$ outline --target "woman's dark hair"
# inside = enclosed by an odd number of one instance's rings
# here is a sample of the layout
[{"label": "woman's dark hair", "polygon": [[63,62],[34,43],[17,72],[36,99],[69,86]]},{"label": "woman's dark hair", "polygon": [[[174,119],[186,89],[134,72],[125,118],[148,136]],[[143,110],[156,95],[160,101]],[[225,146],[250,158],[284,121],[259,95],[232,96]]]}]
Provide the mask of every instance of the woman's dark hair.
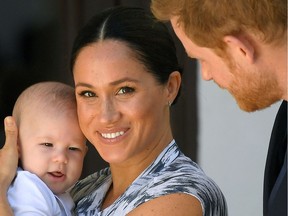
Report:
[{"label": "woman's dark hair", "polygon": [[157,21],[152,15],[141,8],[119,7],[115,7],[104,11],[94,16],[84,27],[79,33],[74,42],[71,58],[70,66],[72,71],[77,57],[82,48],[95,42],[110,39],[124,42],[134,51],[136,57],[156,79],[159,83],[163,84],[167,83],[169,76],[173,71],[177,71],[181,72],[178,62],[175,45],[171,36],[165,24]]}]

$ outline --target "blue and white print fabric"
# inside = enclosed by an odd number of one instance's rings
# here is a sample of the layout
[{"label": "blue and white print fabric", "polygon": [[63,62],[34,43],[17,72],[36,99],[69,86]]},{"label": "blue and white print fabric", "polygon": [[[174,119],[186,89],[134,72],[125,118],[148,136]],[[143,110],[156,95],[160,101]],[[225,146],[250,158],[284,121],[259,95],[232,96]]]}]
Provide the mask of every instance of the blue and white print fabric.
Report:
[{"label": "blue and white print fabric", "polygon": [[113,204],[101,211],[101,204],[112,182],[111,173],[109,168],[104,169],[91,175],[77,183],[70,193],[76,203],[76,214],[82,216],[89,216],[93,215],[104,216],[120,216],[125,215],[143,203],[161,196],[169,194],[182,193],[189,194],[197,198],[201,203],[203,211],[203,216],[224,216],[228,215],[225,199],[221,191],[214,181],[207,177],[200,167],[194,162],[183,154],[178,147],[174,140],[162,151],[162,152],[151,165],[144,170],[127,189]]}]

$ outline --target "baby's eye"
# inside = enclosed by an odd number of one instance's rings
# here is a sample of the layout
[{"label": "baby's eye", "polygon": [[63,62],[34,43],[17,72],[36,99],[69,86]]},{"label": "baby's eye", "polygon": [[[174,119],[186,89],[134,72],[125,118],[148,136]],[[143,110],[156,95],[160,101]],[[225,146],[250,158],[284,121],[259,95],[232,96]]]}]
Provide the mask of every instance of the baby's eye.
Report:
[{"label": "baby's eye", "polygon": [[131,87],[126,86],[121,88],[120,88],[118,92],[116,93],[119,94],[127,94],[132,93],[136,90],[135,89]]},{"label": "baby's eye", "polygon": [[42,145],[46,147],[53,147],[53,144],[51,143],[43,143]]},{"label": "baby's eye", "polygon": [[83,97],[89,97],[87,98],[91,97],[95,97],[96,95],[96,94],[90,91],[83,91],[78,94]]},{"label": "baby's eye", "polygon": [[74,147],[69,147],[68,149],[72,151],[80,151],[80,148]]}]

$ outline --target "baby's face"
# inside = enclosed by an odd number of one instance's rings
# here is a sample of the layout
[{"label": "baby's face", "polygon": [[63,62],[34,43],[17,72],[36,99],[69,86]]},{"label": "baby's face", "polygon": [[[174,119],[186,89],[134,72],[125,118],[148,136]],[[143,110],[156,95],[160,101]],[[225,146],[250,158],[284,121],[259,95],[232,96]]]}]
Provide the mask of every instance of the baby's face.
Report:
[{"label": "baby's face", "polygon": [[77,181],[81,175],[84,157],[87,151],[86,140],[79,127],[76,112],[76,110],[71,110],[64,112],[58,112],[34,111],[30,110],[29,113],[23,113],[19,127],[20,158],[22,163],[23,169],[32,172],[42,179],[55,194],[62,193],[72,186]]}]

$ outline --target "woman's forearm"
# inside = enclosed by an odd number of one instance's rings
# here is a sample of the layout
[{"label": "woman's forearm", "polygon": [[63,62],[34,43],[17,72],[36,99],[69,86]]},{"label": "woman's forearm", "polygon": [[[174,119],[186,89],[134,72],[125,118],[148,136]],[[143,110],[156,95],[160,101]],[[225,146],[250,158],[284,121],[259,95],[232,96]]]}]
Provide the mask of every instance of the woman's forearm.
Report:
[{"label": "woman's forearm", "polygon": [[8,202],[7,195],[7,190],[3,190],[1,186],[0,188],[0,215],[3,216],[13,216],[13,212]]}]

